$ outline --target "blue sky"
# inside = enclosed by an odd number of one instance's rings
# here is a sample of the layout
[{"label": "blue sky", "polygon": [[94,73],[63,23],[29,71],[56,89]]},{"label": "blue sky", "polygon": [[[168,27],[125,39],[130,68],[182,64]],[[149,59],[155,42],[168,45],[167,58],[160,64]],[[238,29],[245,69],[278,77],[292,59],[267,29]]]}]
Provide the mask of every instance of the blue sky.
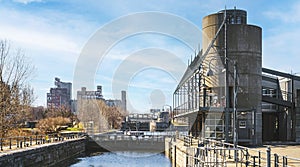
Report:
[{"label": "blue sky", "polygon": [[[229,8],[237,7],[248,11],[248,23],[260,26],[263,30],[263,67],[294,73],[300,72],[298,43],[300,38],[300,2],[290,0],[282,1],[257,0],[251,1],[239,0],[191,0],[187,1],[173,0],[108,0],[87,0],[83,1],[77,0],[0,0],[0,38],[9,40],[14,47],[22,49],[36,67],[37,71],[31,83],[35,90],[37,99],[33,105],[46,105],[46,94],[53,85],[55,77],[60,77],[62,81],[73,82],[74,73],[78,59],[87,42],[101,28],[125,16],[143,12],[159,12],[168,13],[186,20],[201,29],[201,21],[204,16],[224,9],[225,5]],[[172,94],[178,82],[178,76],[182,75],[182,67],[187,64],[196,46],[189,47],[179,40],[164,34],[150,33],[143,33],[134,35],[121,40],[108,50],[94,74],[94,85],[103,85],[103,93],[106,98],[119,98],[118,89],[114,90],[114,86],[121,82],[116,76],[120,75],[120,71],[126,71],[127,67],[144,64],[143,68],[129,74],[129,80],[122,84],[127,84],[128,97],[134,111],[143,112],[153,107],[159,107],[165,104],[171,105]],[[158,68],[143,59],[135,59],[134,63],[128,63],[136,54],[147,55],[154,50],[149,48],[159,49],[153,54],[166,54],[178,58],[173,65],[163,66],[169,62],[162,57],[155,58],[155,62],[164,68]],[[128,26],[123,24],[124,29]]]}]

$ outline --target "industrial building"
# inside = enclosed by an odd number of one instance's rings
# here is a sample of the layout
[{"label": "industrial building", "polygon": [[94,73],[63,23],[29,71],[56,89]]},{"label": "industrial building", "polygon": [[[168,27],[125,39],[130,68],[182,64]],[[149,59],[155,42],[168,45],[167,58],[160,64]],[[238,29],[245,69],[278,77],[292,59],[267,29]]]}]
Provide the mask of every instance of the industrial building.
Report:
[{"label": "industrial building", "polygon": [[300,125],[299,102],[298,91],[300,94],[300,78],[291,74],[284,73],[269,69],[262,68],[262,29],[257,26],[247,24],[247,14],[246,10],[231,9],[222,11],[204,17],[202,21],[202,50],[198,52],[197,56],[192,60],[175,90],[173,96],[173,121],[187,123],[190,128],[190,134],[197,137],[218,139],[230,142],[251,145],[259,145],[264,142],[281,141],[300,142]]},{"label": "industrial building", "polygon": [[83,105],[81,103],[85,100],[103,100],[107,106],[114,107],[120,107],[123,111],[127,111],[126,102],[126,91],[121,91],[121,100],[117,99],[104,99],[103,95],[102,94],[102,87],[103,86],[99,85],[97,86],[97,90],[95,91],[86,90],[86,87],[82,87],[80,91],[77,91],[77,102],[77,107],[81,107],[78,105],[79,102],[79,105]]},{"label": "industrial building", "polygon": [[295,75],[281,72],[269,69],[263,68],[262,71],[262,121],[262,131],[263,135],[262,137],[263,141],[287,141],[300,142],[300,77]]},{"label": "industrial building", "polygon": [[100,99],[104,100],[102,93],[102,86],[98,85],[97,88],[97,90],[95,91],[88,91],[87,92],[86,87],[82,87],[81,90],[82,91],[77,91],[77,99],[78,101],[82,100],[93,99],[102,100]]},{"label": "industrial building", "polygon": [[127,107],[126,103],[127,103],[126,91],[122,90],[121,93],[121,100],[117,99],[106,99],[105,102],[107,106],[114,107],[120,107],[123,111],[127,111]]},{"label": "industrial building", "polygon": [[106,105],[110,107],[121,107],[122,105],[122,101],[118,99],[107,99],[109,100],[105,100]]}]

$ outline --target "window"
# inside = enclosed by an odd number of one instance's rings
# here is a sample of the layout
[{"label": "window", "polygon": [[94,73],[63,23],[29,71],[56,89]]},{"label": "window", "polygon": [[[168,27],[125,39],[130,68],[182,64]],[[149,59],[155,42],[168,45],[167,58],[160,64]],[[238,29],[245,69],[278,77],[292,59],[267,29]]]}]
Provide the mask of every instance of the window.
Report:
[{"label": "window", "polygon": [[241,18],[241,16],[237,16],[236,21],[237,24],[241,24],[242,23]]},{"label": "window", "polygon": [[239,128],[243,128],[242,129],[246,128],[246,121],[239,121]]},{"label": "window", "polygon": [[205,137],[212,138],[214,138],[223,139],[224,131],[224,114],[222,113],[215,112],[211,112],[210,114],[209,112],[205,121]]}]

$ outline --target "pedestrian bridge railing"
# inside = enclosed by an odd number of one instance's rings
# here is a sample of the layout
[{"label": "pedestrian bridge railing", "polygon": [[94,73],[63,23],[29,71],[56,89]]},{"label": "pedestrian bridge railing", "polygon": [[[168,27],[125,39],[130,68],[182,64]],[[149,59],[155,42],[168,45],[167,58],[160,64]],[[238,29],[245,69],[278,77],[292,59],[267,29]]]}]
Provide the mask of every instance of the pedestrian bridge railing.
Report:
[{"label": "pedestrian bridge railing", "polygon": [[85,136],[84,133],[66,133],[62,134],[58,134],[60,135],[55,134],[43,135],[19,136],[13,137],[0,138],[0,153],[9,150],[13,150],[20,149],[37,145],[42,145],[46,144],[59,142],[72,139],[81,138]]},{"label": "pedestrian bridge railing", "polygon": [[[96,144],[101,148],[98,149],[102,149],[112,151],[136,151],[157,152],[163,152],[165,149],[165,138],[170,138],[174,137],[173,133],[155,133],[145,132],[143,133],[134,133],[137,135],[127,135],[127,133],[113,133],[99,134],[89,135],[88,142]],[[135,134],[133,133],[128,133],[131,134]]]},{"label": "pedestrian bridge railing", "polygon": [[97,135],[90,135],[91,139],[98,142],[110,142],[115,141],[113,142],[131,141],[144,141],[161,142],[165,142],[165,138],[167,137],[171,137],[175,136],[171,134],[169,135],[137,135],[139,136],[133,135],[115,134],[99,134]]}]

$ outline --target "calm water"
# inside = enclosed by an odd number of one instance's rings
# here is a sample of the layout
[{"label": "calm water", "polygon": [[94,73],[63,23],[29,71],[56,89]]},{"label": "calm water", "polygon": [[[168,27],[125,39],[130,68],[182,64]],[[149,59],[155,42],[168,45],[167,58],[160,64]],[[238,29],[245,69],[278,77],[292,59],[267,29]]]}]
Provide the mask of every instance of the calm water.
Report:
[{"label": "calm water", "polygon": [[169,159],[163,154],[151,153],[129,152],[109,152],[105,153],[102,153],[98,155],[88,157],[80,158],[79,157],[79,162],[70,166],[72,167],[155,167],[171,167],[171,163]]}]

